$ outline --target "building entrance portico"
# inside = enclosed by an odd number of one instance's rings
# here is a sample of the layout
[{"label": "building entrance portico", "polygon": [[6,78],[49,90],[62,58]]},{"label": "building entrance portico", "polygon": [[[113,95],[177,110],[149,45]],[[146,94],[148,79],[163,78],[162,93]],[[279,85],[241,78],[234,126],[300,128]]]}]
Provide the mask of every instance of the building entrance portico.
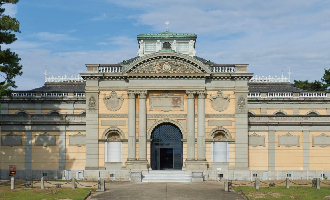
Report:
[{"label": "building entrance portico", "polygon": [[182,143],[181,138],[182,140],[182,135],[180,129],[174,125],[170,123],[162,123],[155,128],[152,133],[151,138],[152,139],[151,144],[151,168],[154,170],[160,170],[173,169],[182,170]]}]

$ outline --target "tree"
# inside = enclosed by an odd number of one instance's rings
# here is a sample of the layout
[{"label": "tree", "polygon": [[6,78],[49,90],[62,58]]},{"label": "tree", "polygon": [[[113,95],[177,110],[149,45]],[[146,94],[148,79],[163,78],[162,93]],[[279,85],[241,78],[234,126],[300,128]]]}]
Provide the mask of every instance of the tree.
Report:
[{"label": "tree", "polygon": [[312,91],[323,91],[327,90],[330,85],[330,69],[325,69],[324,68],[325,72],[322,79],[321,77],[321,81],[315,80],[314,82],[310,82],[307,80],[303,81],[299,80],[294,80],[294,84],[293,82],[292,86],[305,90]]},{"label": "tree", "polygon": [[[15,84],[14,78],[18,75],[22,75],[22,65],[19,64],[20,59],[16,53],[11,51],[9,48],[2,50],[0,46],[0,96],[8,96],[12,93],[12,88],[18,88]],[[10,44],[17,40],[16,36],[13,32],[20,33],[19,26],[19,21],[9,16],[4,14],[5,8],[1,7],[6,3],[10,3],[15,4],[20,0],[0,0],[0,45],[4,44]]]}]

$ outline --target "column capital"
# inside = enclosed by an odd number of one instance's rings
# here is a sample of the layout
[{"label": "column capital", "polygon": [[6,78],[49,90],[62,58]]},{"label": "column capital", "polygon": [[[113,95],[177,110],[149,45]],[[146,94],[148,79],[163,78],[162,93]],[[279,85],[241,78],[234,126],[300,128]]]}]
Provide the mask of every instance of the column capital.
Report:
[{"label": "column capital", "polygon": [[190,99],[194,99],[194,94],[195,96],[196,92],[195,90],[186,90],[187,98]]},{"label": "column capital", "polygon": [[199,90],[201,91],[197,91],[198,97],[198,98],[203,99],[205,98],[206,94],[207,94],[205,90]]},{"label": "column capital", "polygon": [[137,91],[138,96],[139,94],[139,99],[145,99],[147,95],[147,91],[145,90],[139,90],[141,91]]},{"label": "column capital", "polygon": [[127,92],[129,100],[130,99],[134,99],[132,98],[136,99],[135,98],[136,91],[132,90],[128,90]]}]

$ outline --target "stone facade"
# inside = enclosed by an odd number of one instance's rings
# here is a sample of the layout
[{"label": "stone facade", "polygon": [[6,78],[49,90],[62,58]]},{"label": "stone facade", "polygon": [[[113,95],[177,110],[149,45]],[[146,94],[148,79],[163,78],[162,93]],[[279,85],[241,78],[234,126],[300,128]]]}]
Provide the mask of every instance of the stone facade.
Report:
[{"label": "stone facade", "polygon": [[[289,170],[299,173],[318,171],[330,171],[329,158],[330,144],[329,113],[330,103],[327,92],[310,92],[291,87],[289,82],[256,81],[251,73],[247,73],[247,64],[217,64],[195,56],[194,44],[197,36],[190,34],[186,34],[161,33],[157,35],[138,35],[140,57],[128,60],[118,64],[88,64],[86,73],[80,73],[83,80],[59,82],[46,82],[43,87],[28,91],[15,91],[12,98],[2,97],[1,102],[0,170],[3,178],[10,165],[17,165],[20,176],[35,176],[33,172],[47,171],[57,177],[68,177],[67,171],[71,170],[71,175],[79,178],[82,172],[87,179],[104,176],[94,170],[101,170],[105,177],[116,172],[126,181],[129,177],[128,170],[159,169],[155,166],[166,169],[171,168],[185,170],[191,172],[203,172],[205,180],[217,180],[221,173],[223,177],[250,180],[256,174],[269,177],[274,176],[275,171],[280,171],[281,176]],[[168,146],[164,143],[156,145],[155,131],[164,125],[176,128],[182,134],[177,146]],[[151,48],[154,41],[156,51],[148,52]],[[166,135],[167,129],[163,128],[160,135]],[[182,51],[176,51],[179,45]]]}]

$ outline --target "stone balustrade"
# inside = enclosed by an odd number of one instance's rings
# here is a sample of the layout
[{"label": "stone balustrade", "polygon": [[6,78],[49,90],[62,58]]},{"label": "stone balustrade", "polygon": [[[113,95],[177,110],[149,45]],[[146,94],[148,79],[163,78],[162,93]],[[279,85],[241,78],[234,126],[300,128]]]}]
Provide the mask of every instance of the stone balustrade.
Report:
[{"label": "stone balustrade", "polygon": [[214,67],[211,67],[211,72],[216,73],[231,73],[236,72],[236,67],[219,66],[218,66]]},{"label": "stone balustrade", "polygon": [[291,97],[293,97],[293,93],[291,92],[269,92],[271,93],[267,93],[267,97],[284,98]]},{"label": "stone balustrade", "polygon": [[122,71],[122,67],[120,66],[110,66],[106,67],[98,67],[98,72],[101,73],[121,73]]},{"label": "stone balustrade", "polygon": [[300,94],[299,92],[299,97],[323,97],[321,98],[327,97],[327,93],[323,92],[301,92]]},{"label": "stone balustrade", "polygon": [[257,92],[251,92],[253,93],[248,93],[248,97],[250,98],[257,97],[261,97],[261,93]]}]

